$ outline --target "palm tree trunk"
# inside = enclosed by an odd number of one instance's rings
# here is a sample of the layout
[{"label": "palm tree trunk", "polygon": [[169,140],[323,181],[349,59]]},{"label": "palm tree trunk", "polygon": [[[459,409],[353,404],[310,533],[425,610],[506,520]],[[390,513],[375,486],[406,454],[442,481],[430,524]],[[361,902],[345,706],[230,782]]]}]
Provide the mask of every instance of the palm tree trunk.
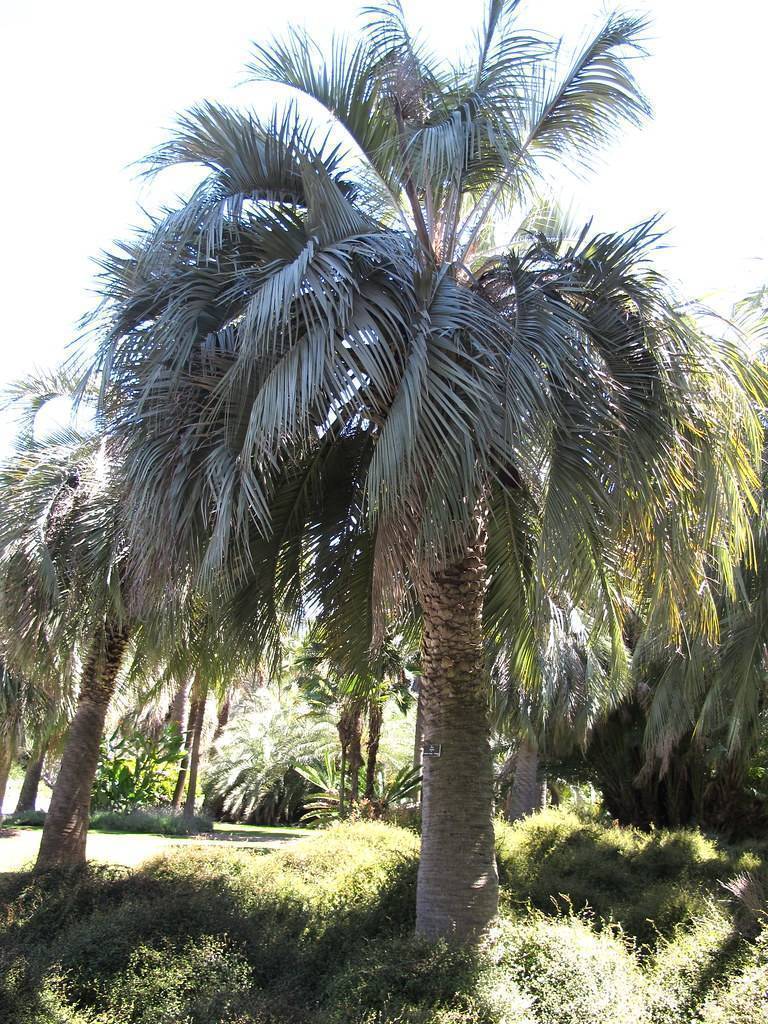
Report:
[{"label": "palm tree trunk", "polygon": [[516,821],[541,809],[541,791],[537,783],[538,761],[538,752],[536,747],[527,740],[522,740],[517,752],[516,759],[514,780],[508,794],[506,809],[506,816],[508,821]]},{"label": "palm tree trunk", "polygon": [[[230,692],[227,691],[219,707],[217,721],[212,740],[212,746],[220,737],[229,720],[230,712]],[[204,805],[204,813],[216,820],[223,818],[225,808],[225,799],[224,794],[220,793],[207,798]]]},{"label": "palm tree trunk", "polygon": [[128,632],[125,628],[107,625],[102,637],[96,639],[83,668],[77,709],[69,730],[58,776],[54,788],[43,831],[42,839],[35,870],[40,871],[62,866],[67,867],[84,864],[92,788],[96,772],[104,723],[128,640]]},{"label": "palm tree trunk", "polygon": [[349,746],[350,797],[351,808],[359,802],[359,791],[360,773],[362,762],[362,728],[360,707],[356,706],[353,711],[351,718],[351,732]]},{"label": "palm tree trunk", "polygon": [[166,717],[166,725],[176,724],[181,732],[183,732],[186,707],[191,683],[187,680],[179,686],[169,707]]},{"label": "palm tree trunk", "polygon": [[488,694],[484,662],[481,620],[485,581],[484,539],[467,546],[465,557],[459,563],[425,575],[420,584],[420,599],[424,618],[421,701],[424,715],[424,767],[421,853],[417,887],[417,933],[431,939],[442,938],[464,941],[475,939],[495,916],[498,904],[498,878],[494,851],[492,758],[489,735]]},{"label": "palm tree trunk", "polygon": [[339,779],[339,816],[343,817],[345,813],[345,792],[346,774],[347,752],[346,745],[343,745],[341,751]]},{"label": "palm tree trunk", "polygon": [[[191,704],[187,718],[187,726],[184,735],[184,753],[181,761],[172,799],[172,809],[176,812],[180,811],[182,804],[184,793],[189,762],[189,755],[192,739],[194,720],[196,713],[196,708]],[[187,693],[189,689],[189,682],[187,685]],[[186,705],[186,694],[185,696],[185,707]]]},{"label": "palm tree trunk", "polygon": [[46,753],[47,746],[46,741],[35,745],[26,768],[25,774],[16,809],[16,814],[35,810]]},{"label": "palm tree trunk", "polygon": [[13,759],[13,752],[9,739],[4,739],[2,748],[0,748],[0,815],[3,811],[3,803],[7,788],[7,784]]},{"label": "palm tree trunk", "polygon": [[[416,696],[416,717],[414,741],[413,764],[414,769],[422,768],[422,750],[424,731],[423,703],[421,697],[422,681],[420,675],[414,679],[414,689]],[[421,801],[422,788],[421,784],[416,792],[416,801],[418,805]]]},{"label": "palm tree trunk", "polygon": [[227,724],[229,720],[230,712],[230,695],[228,691],[224,697],[218,710],[217,723],[214,733],[213,738],[214,743],[218,740]]},{"label": "palm tree trunk", "polygon": [[205,716],[207,693],[207,686],[196,680],[192,698],[192,705],[190,715],[192,726],[187,792],[183,812],[184,817],[194,817],[197,792],[197,782],[200,758],[201,740]]},{"label": "palm tree trunk", "polygon": [[373,799],[375,787],[375,776],[383,717],[383,709],[379,701],[371,700],[369,704],[367,753],[365,790],[364,795],[367,800]]},{"label": "palm tree trunk", "polygon": [[546,775],[543,775],[538,784],[538,805],[537,809],[546,811],[548,799],[548,787]]}]

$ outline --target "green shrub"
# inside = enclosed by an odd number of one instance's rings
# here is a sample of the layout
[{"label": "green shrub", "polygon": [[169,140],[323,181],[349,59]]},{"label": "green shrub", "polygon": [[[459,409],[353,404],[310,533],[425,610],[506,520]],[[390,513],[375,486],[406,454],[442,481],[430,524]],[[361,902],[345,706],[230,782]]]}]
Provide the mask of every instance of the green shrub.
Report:
[{"label": "green shrub", "polygon": [[16,813],[4,816],[0,820],[2,827],[6,828],[21,827],[42,827],[44,823],[46,815],[44,811],[35,810]]},{"label": "green shrub", "polygon": [[184,748],[183,735],[178,725],[173,723],[166,726],[159,735],[148,734],[137,728],[126,732],[120,726],[109,736],[102,739],[99,760],[93,786],[92,805],[95,810],[127,811],[144,806],[170,801]]},{"label": "green shrub", "polygon": [[110,811],[97,811],[91,816],[90,827],[101,831],[127,833],[148,833],[175,836],[191,835],[212,832],[214,823],[210,817],[196,815],[188,817],[164,808],[144,808],[122,813]]},{"label": "green shrub", "polygon": [[458,1022],[481,1024],[642,1024],[646,1021],[646,983],[633,956],[619,937],[606,930],[598,934],[577,918],[555,921],[534,913],[524,921],[506,920],[495,930],[483,948],[476,952],[422,942],[412,937],[369,945],[325,990],[325,1001],[329,1008],[328,1024],[358,1024],[363,1021]]},{"label": "green shrub", "polygon": [[[213,820],[207,816],[197,815],[188,817],[166,808],[139,808],[125,812],[109,811],[95,811],[90,817],[90,828],[100,831],[124,833],[142,833],[175,836],[193,835],[211,832],[213,828]],[[46,815],[44,811],[30,811],[5,817],[2,821],[2,826],[8,828],[26,826],[43,827]]]},{"label": "green shrub", "polygon": [[764,931],[753,945],[742,944],[739,961],[730,977],[719,984],[706,998],[700,1013],[701,1024],[768,1024],[768,931]]},{"label": "green shrub", "polygon": [[[421,941],[412,936],[418,836],[383,823],[343,823],[269,855],[225,846],[181,847],[154,860],[138,871],[104,867],[36,877],[25,874],[0,876],[0,1020],[24,1024],[291,1024],[317,1020],[327,1024],[647,1024],[732,1024],[766,1020],[748,1011],[765,987],[765,939],[755,943],[737,933],[737,912],[722,889],[718,898],[706,893],[712,861],[755,871],[761,855],[744,850],[723,851],[693,833],[644,836],[603,828],[591,833],[590,877],[608,890],[608,877],[631,882],[637,892],[644,883],[668,884],[674,907],[677,893],[702,884],[700,913],[679,921],[640,954],[630,936],[590,915],[565,914],[563,899],[556,914],[527,909],[519,880],[534,870],[530,857],[540,855],[553,892],[564,891],[551,884],[568,851],[586,845],[578,819],[552,813],[500,832],[502,871],[509,887],[514,867],[519,886],[508,894],[500,921],[481,949],[472,951]],[[629,915],[630,891],[617,904]],[[544,886],[535,897],[546,902]],[[513,848],[521,862],[510,863]]]},{"label": "green shrub", "polygon": [[599,919],[614,921],[639,942],[652,944],[708,914],[713,898],[725,896],[719,883],[744,869],[759,870],[763,862],[759,854],[738,848],[725,849],[695,830],[644,832],[632,829],[607,827],[569,813],[552,809],[511,826],[501,823],[497,826],[497,846],[500,875],[507,902],[520,908],[529,904],[547,913],[589,910]]}]

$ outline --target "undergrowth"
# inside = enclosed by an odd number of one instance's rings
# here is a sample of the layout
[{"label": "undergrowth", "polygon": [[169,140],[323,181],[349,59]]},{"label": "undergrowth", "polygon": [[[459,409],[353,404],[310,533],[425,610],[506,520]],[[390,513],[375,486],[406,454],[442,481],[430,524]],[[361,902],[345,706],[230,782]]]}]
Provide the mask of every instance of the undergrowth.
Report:
[{"label": "undergrowth", "polygon": [[423,942],[412,935],[419,838],[410,832],[380,823],[341,824],[266,856],[227,848],[176,850],[136,870],[93,868],[67,875],[7,875],[0,882],[0,1019],[11,1024],[335,1024],[723,1024],[768,1024],[765,1003],[768,944],[759,913],[747,926],[743,906],[721,886],[737,873],[763,871],[760,850],[726,849],[695,833],[660,833],[649,836],[582,823],[572,815],[550,812],[499,832],[499,862],[503,889],[502,914],[482,946],[474,951]]}]

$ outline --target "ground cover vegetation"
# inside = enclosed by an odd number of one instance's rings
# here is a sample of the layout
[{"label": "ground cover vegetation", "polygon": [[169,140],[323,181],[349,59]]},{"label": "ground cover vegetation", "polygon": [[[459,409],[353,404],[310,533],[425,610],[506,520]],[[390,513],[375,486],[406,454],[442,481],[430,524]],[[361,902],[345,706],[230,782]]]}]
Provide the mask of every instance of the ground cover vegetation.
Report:
[{"label": "ground cover vegetation", "polygon": [[349,1024],[374,1021],[491,1024],[586,1024],[590,1022],[711,1022],[765,1019],[766,943],[761,921],[727,883],[749,872],[755,884],[766,879],[765,850],[722,845],[689,831],[646,833],[587,824],[567,812],[552,811],[500,829],[498,850],[502,904],[500,919],[482,944],[474,949],[426,941],[412,936],[419,843],[415,834],[381,823],[346,823],[277,853],[195,850],[172,853],[133,873],[114,869],[85,869],[65,886],[59,876],[4,876],[0,955],[4,969],[1,995],[8,1020],[127,1023],[176,1021],[285,1023],[319,1019]]}]

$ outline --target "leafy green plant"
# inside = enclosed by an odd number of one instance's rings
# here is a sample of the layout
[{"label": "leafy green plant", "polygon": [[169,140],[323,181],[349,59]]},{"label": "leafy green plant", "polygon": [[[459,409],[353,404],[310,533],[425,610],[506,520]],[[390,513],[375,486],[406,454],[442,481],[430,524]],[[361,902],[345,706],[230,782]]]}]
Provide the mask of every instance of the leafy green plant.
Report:
[{"label": "leafy green plant", "polygon": [[[765,1022],[766,934],[733,940],[729,903],[702,903],[694,921],[681,920],[654,948],[638,948],[618,926],[603,927],[595,914],[549,913],[504,901],[500,918],[477,950],[410,936],[419,841],[410,833],[379,822],[342,822],[265,857],[238,848],[184,846],[135,871],[94,866],[73,875],[0,875],[0,1019],[26,1024],[292,1024],[313,1019],[330,1024],[636,1024]],[[632,862],[630,899],[655,878],[680,876],[680,887],[696,889],[696,873],[711,857],[713,845],[700,834],[675,832],[643,837],[632,830],[600,829],[591,832],[591,883],[615,869],[617,859]],[[574,815],[559,815],[542,830],[533,818],[513,828],[520,841],[515,854],[530,860],[547,849],[560,858],[581,841]],[[723,849],[714,873],[724,875],[731,863],[759,859],[759,850]],[[558,893],[556,866],[547,856],[550,893]],[[669,888],[668,918],[675,909],[675,892]]]},{"label": "leafy green plant", "polygon": [[177,725],[171,723],[157,737],[135,730],[125,733],[118,729],[102,742],[93,793],[92,806],[94,810],[106,810],[125,811],[144,806],[154,806],[170,800],[179,762],[183,753],[183,737]]},{"label": "leafy green plant", "polygon": [[184,815],[165,808],[138,808],[125,812],[100,811],[91,816],[90,827],[99,831],[125,833],[151,833],[165,835],[191,835],[213,831],[213,820],[203,815]]},{"label": "leafy green plant", "polygon": [[217,744],[207,769],[206,798],[220,802],[226,818],[265,825],[290,824],[301,819],[309,784],[300,769],[327,753],[335,744],[335,728],[327,719],[311,714],[307,703],[296,690],[286,687],[278,693],[263,689],[252,695],[249,704],[225,730]]},{"label": "leafy green plant", "polygon": [[[314,788],[305,806],[304,820],[325,823],[336,820],[342,816],[340,809],[340,790],[341,778],[338,764],[329,753],[323,760],[300,768],[299,772]],[[379,819],[392,807],[404,804],[417,793],[421,782],[421,770],[408,764],[401,767],[390,777],[379,771],[375,779],[373,796],[352,806],[349,813],[353,816]],[[360,779],[364,778],[364,768],[360,767]],[[350,807],[349,803],[345,801],[345,806]]]}]

